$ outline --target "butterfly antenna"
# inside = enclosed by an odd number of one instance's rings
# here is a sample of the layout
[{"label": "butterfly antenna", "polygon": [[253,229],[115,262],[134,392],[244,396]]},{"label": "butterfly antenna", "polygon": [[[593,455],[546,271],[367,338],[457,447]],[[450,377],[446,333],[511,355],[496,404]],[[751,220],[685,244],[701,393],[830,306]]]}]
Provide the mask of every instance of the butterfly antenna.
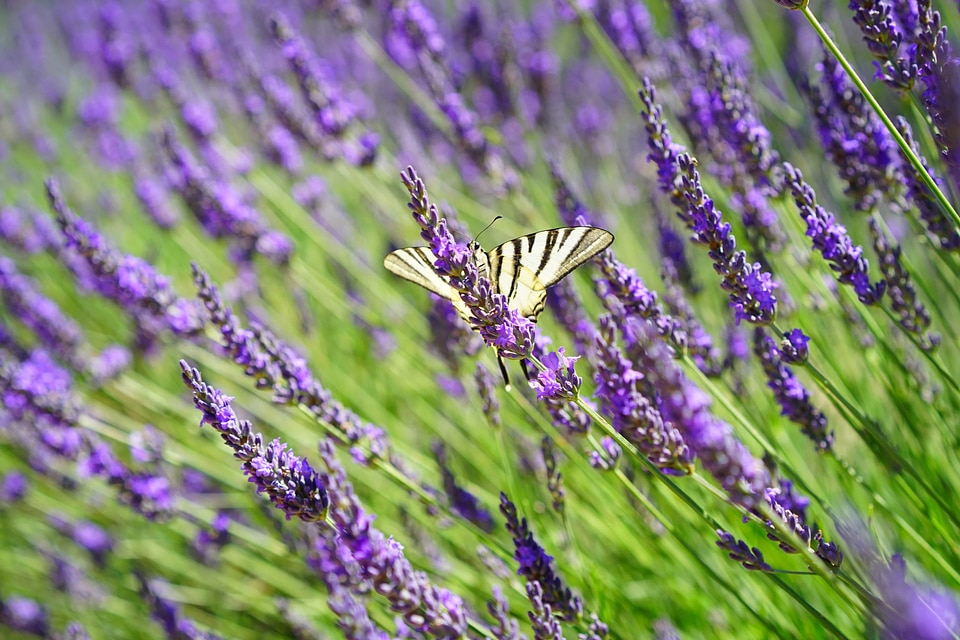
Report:
[{"label": "butterfly antenna", "polygon": [[477,243],[481,235],[488,229],[498,220],[502,218],[502,215],[497,215],[490,223],[475,236],[473,243]]},{"label": "butterfly antenna", "polygon": [[512,388],[510,384],[509,377],[504,363],[502,357],[497,356],[499,366],[503,377],[505,390],[508,392],[510,392]]}]

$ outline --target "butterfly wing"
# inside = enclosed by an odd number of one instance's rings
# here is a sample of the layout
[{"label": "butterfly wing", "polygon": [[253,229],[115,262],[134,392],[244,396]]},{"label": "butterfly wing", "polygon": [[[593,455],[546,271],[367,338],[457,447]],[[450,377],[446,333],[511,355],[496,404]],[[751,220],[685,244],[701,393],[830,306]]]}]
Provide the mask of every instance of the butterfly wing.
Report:
[{"label": "butterfly wing", "polygon": [[417,284],[438,295],[451,301],[457,311],[463,319],[469,322],[469,313],[458,292],[440,277],[436,272],[434,265],[435,257],[428,247],[412,247],[396,250],[387,255],[384,260],[384,267],[392,273]]},{"label": "butterfly wing", "polygon": [[576,226],[547,230],[516,238],[497,247],[489,252],[490,278],[497,286],[499,293],[507,295],[509,307],[518,309],[521,314],[535,322],[542,311],[546,300],[546,289],[557,282],[612,243],[614,236],[606,230],[585,226]]}]

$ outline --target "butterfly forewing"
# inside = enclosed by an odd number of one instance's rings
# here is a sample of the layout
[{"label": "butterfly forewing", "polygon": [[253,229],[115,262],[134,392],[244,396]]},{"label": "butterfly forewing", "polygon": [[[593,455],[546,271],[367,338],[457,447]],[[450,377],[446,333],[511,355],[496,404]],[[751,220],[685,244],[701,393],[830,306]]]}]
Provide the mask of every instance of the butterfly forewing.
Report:
[{"label": "butterfly forewing", "polygon": [[614,236],[603,229],[582,226],[553,229],[516,238],[497,247],[489,252],[491,280],[495,283],[500,293],[506,295],[510,306],[519,310],[522,315],[534,321],[543,309],[546,296],[546,288],[556,283],[576,268],[610,245]]},{"label": "butterfly forewing", "polygon": [[435,257],[429,247],[411,247],[394,251],[387,255],[384,260],[385,268],[396,275],[415,283],[438,295],[451,301],[458,312],[464,320],[468,320],[469,313],[458,292],[438,275],[434,267]]}]

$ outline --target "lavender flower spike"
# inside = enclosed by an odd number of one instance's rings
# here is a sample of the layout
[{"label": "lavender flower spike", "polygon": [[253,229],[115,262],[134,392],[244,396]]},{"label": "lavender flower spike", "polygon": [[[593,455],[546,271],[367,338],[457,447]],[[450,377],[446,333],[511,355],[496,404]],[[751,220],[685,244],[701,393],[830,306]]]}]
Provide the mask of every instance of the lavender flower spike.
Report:
[{"label": "lavender flower spike", "polygon": [[575,373],[574,364],[580,356],[566,357],[564,347],[559,347],[558,351],[549,353],[544,356],[542,362],[546,368],[542,371],[538,375],[532,382],[537,392],[537,396],[540,401],[546,398],[557,398],[574,399],[578,397],[582,379]]},{"label": "lavender flower spike", "polygon": [[761,500],[763,491],[769,485],[769,475],[764,465],[752,455],[745,445],[736,438],[731,427],[709,412],[709,397],[688,379],[671,359],[668,348],[654,333],[647,323],[629,317],[623,324],[622,329],[631,357],[658,394],[659,410],[664,421],[671,422],[682,435],[686,444],[729,494],[731,500],[750,509]]},{"label": "lavender flower spike", "polygon": [[203,382],[199,371],[181,360],[182,380],[193,393],[195,405],[203,414],[201,424],[209,424],[220,433],[225,443],[234,450],[235,457],[242,461],[242,469],[252,483],[256,484],[258,493],[266,493],[272,502],[286,514],[288,520],[295,516],[306,522],[321,522],[326,519],[330,503],[327,492],[319,477],[305,458],[301,458],[286,449],[286,445],[278,439],[264,446],[262,435],[254,431],[249,421],[239,419],[230,405],[230,398],[217,389]]},{"label": "lavender flower spike", "polygon": [[781,414],[800,426],[801,432],[814,442],[818,451],[825,452],[832,448],[834,433],[828,429],[827,418],[811,403],[809,392],[783,362],[786,358],[773,340],[765,334],[763,329],[758,327],[754,334],[754,350],[761,362],[768,381],[768,385],[781,409]]},{"label": "lavender flower spike", "polygon": [[434,267],[438,275],[458,291],[461,299],[471,313],[470,320],[471,326],[478,331],[488,345],[495,348],[500,357],[510,359],[522,359],[530,356],[534,340],[534,325],[517,311],[508,307],[506,296],[494,292],[485,269],[481,269],[479,263],[470,247],[456,241],[435,205],[429,202],[425,186],[412,167],[408,167],[407,171],[401,173],[401,179],[411,198],[408,206],[417,222],[422,227],[421,236],[428,244],[435,258]]},{"label": "lavender flower spike", "polygon": [[572,594],[571,590],[565,586],[553,567],[553,559],[536,541],[527,524],[527,520],[519,516],[516,507],[509,499],[506,494],[501,492],[501,504],[500,509],[506,520],[506,528],[512,535],[516,551],[514,557],[519,563],[518,574],[524,577],[530,583],[539,583],[543,591],[543,602],[553,608],[555,614],[563,620],[572,622],[581,619],[583,612],[583,604],[581,598]]},{"label": "lavender flower spike", "polygon": [[642,114],[648,136],[649,158],[657,165],[659,189],[670,197],[672,203],[678,207],[678,216],[693,233],[692,242],[708,247],[715,271],[723,277],[722,288],[730,293],[731,304],[735,309],[737,321],[746,320],[754,324],[768,324],[776,319],[777,300],[773,292],[779,285],[769,272],[763,271],[759,263],[748,263],[744,250],[737,251],[730,224],[723,221],[721,213],[703,190],[695,160],[673,141],[662,112],[662,107],[656,101],[655,90],[649,79],[645,79],[639,94],[644,106]]},{"label": "lavender flower spike", "polygon": [[463,636],[467,627],[466,611],[462,599],[450,591],[434,586],[423,572],[415,571],[404,555],[402,545],[373,527],[373,516],[365,512],[334,453],[334,447],[328,438],[319,443],[319,454],[328,470],[322,477],[330,495],[330,517],[340,533],[339,542],[349,550],[360,569],[362,578],[372,583],[373,590],[387,599],[392,609],[402,614],[404,623],[419,632],[438,638],[458,638]]},{"label": "lavender flower spike", "polygon": [[862,248],[853,244],[844,227],[836,223],[834,216],[816,203],[816,195],[811,186],[804,181],[802,173],[788,162],[784,166],[786,179],[802,217],[807,225],[806,235],[812,239],[813,245],[830,264],[831,269],[837,273],[838,282],[852,286],[861,302],[866,305],[878,305],[886,287],[885,282],[870,283],[868,274],[869,264],[862,254]]}]

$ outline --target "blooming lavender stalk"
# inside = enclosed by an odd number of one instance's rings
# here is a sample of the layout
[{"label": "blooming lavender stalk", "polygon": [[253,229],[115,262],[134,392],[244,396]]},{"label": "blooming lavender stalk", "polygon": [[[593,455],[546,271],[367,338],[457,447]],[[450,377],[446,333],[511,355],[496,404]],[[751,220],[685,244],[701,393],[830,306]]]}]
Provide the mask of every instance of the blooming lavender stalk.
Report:
[{"label": "blooming lavender stalk", "polygon": [[600,331],[597,338],[597,371],[596,375],[597,393],[605,413],[611,416],[613,428],[666,473],[690,474],[694,460],[694,454],[686,444],[681,434],[673,425],[665,423],[656,405],[655,392],[644,374],[635,368],[617,345],[616,334],[618,328],[626,319],[605,314],[600,321]]},{"label": "blooming lavender stalk", "polygon": [[762,552],[756,547],[751,548],[744,541],[736,539],[731,533],[718,529],[716,532],[720,540],[716,542],[717,546],[728,552],[728,557],[733,560],[740,563],[746,570],[755,571],[772,572],[774,568],[765,562]]},{"label": "blooming lavender stalk", "polygon": [[496,396],[495,392],[493,375],[490,372],[483,364],[478,362],[475,375],[477,385],[482,402],[482,410],[490,425],[495,428],[502,426],[499,402]]},{"label": "blooming lavender stalk", "polygon": [[446,449],[442,442],[437,441],[433,444],[432,449],[440,468],[445,493],[453,511],[485,532],[492,532],[494,525],[493,518],[488,510],[482,507],[477,497],[459,485],[453,473],[449,467]]},{"label": "blooming lavender stalk", "polygon": [[[565,433],[572,435],[583,435],[589,432],[592,422],[590,416],[573,400],[577,397],[580,380],[573,369],[573,363],[564,356],[561,363],[561,354],[548,352],[549,339],[538,333],[532,352],[547,368],[539,373],[530,383],[537,391],[537,396],[551,417],[554,424]],[[580,402],[588,402],[588,400],[581,398]]]},{"label": "blooming lavender stalk", "polygon": [[871,285],[869,278],[869,263],[863,256],[862,248],[854,244],[848,235],[845,227],[836,223],[834,216],[816,202],[816,195],[811,186],[804,181],[802,173],[790,164],[786,162],[784,166],[787,183],[792,193],[802,219],[807,223],[806,235],[811,238],[814,248],[830,263],[830,267],[836,274],[839,282],[853,287],[860,301],[866,305],[879,305],[887,284],[881,281]]},{"label": "blooming lavender stalk", "polygon": [[667,346],[657,338],[648,324],[627,317],[622,329],[628,352],[659,396],[659,410],[664,421],[673,423],[692,453],[701,460],[704,467],[712,474],[728,493],[732,501],[751,509],[757,504],[769,479],[767,470],[734,435],[732,427],[709,412],[710,401],[706,394],[687,379],[682,372],[670,359]]},{"label": "blooming lavender stalk", "polygon": [[12,595],[4,600],[0,598],[0,623],[16,632],[34,635],[43,638],[49,637],[49,615],[46,609],[39,603],[31,599]]},{"label": "blooming lavender stalk", "polygon": [[851,0],[848,8],[854,12],[853,22],[860,28],[869,51],[876,59],[876,77],[883,80],[889,86],[900,91],[908,91],[913,87],[918,71],[915,61],[901,51],[903,35],[896,25],[892,4],[884,0]]},{"label": "blooming lavender stalk", "polygon": [[531,609],[527,614],[533,628],[535,640],[564,640],[563,631],[561,623],[554,615],[553,608],[550,603],[545,601],[542,585],[535,580],[526,583],[526,589],[531,605]]},{"label": "blooming lavender stalk", "polygon": [[389,636],[370,619],[366,604],[366,594],[372,586],[370,581],[362,577],[362,569],[346,545],[339,544],[339,538],[331,529],[318,532],[313,547],[313,551],[307,559],[324,581],[328,591],[328,604],[333,612],[338,616],[338,626],[348,640],[361,640],[368,638],[375,640],[387,640]]},{"label": "blooming lavender stalk", "polygon": [[495,619],[495,624],[491,626],[491,632],[495,634],[495,637],[505,640],[525,640],[525,636],[519,632],[519,626],[517,621],[510,617],[509,610],[509,604],[499,585],[493,585],[493,599],[487,602],[487,610],[491,617]]},{"label": "blooming lavender stalk", "polygon": [[831,451],[834,438],[833,431],[829,431],[827,418],[811,402],[810,393],[783,362],[783,357],[774,340],[767,336],[762,328],[757,327],[754,332],[754,350],[762,365],[768,381],[767,385],[773,392],[775,398],[781,409],[781,414],[800,426],[803,434],[810,438],[820,452]]},{"label": "blooming lavender stalk", "polygon": [[[834,569],[839,569],[844,559],[844,553],[840,551],[834,542],[825,542],[822,530],[812,528],[804,523],[803,513],[795,513],[784,505],[790,506],[789,502],[781,503],[779,499],[781,490],[776,488],[768,488],[765,492],[764,499],[779,519],[798,537],[825,563]],[[780,549],[786,553],[797,553],[793,541],[783,540],[780,534],[774,530],[773,524],[768,522],[770,530],[767,534],[768,538],[778,542]]]},{"label": "blooming lavender stalk", "polygon": [[639,95],[644,104],[642,114],[648,135],[649,159],[657,165],[660,189],[679,207],[678,216],[693,233],[692,241],[708,248],[716,270],[723,278],[721,287],[730,293],[731,306],[735,309],[736,319],[762,325],[772,322],[776,318],[777,302],[773,292],[779,285],[770,273],[763,270],[760,264],[747,262],[745,251],[736,251],[736,242],[729,223],[723,222],[721,213],[703,190],[695,160],[674,144],[662,114],[662,107],[656,102],[655,91],[649,80],[645,79]]},{"label": "blooming lavender stalk", "polygon": [[170,599],[163,597],[161,583],[149,579],[138,571],[135,574],[138,580],[140,595],[151,609],[151,615],[164,629],[169,638],[181,638],[185,640],[218,640],[222,637],[211,632],[204,632],[197,628],[193,621],[182,614],[179,607]]},{"label": "blooming lavender stalk", "polygon": [[526,518],[519,517],[516,507],[509,499],[506,494],[501,492],[500,499],[500,510],[506,519],[506,528],[512,535],[516,551],[514,557],[519,563],[517,574],[524,577],[528,585],[535,583],[539,585],[543,603],[550,606],[555,614],[562,620],[570,622],[578,621],[583,616],[583,603],[580,597],[574,595],[557,574],[553,565],[553,559],[536,541],[527,524]]},{"label": "blooming lavender stalk", "polygon": [[300,458],[287,449],[287,445],[278,439],[264,446],[262,435],[254,431],[251,422],[237,418],[230,404],[230,399],[219,390],[203,382],[198,370],[180,360],[183,381],[193,394],[195,406],[203,413],[201,425],[208,424],[219,432],[225,444],[234,450],[234,456],[242,462],[241,468],[250,481],[256,485],[258,493],[265,493],[278,509],[282,510],[288,519],[296,517],[306,522],[321,522],[326,519],[330,501],[321,479],[305,458]]},{"label": "blooming lavender stalk", "polygon": [[66,248],[75,250],[89,266],[98,293],[114,301],[128,312],[137,325],[139,345],[150,347],[162,331],[169,330],[180,336],[190,336],[202,329],[202,322],[194,306],[189,302],[177,296],[167,278],[159,274],[146,262],[133,256],[122,254],[116,249],[88,223],[74,214],[68,207],[55,180],[51,179],[46,182],[48,197],[66,241]]},{"label": "blooming lavender stalk", "polygon": [[932,351],[940,344],[939,334],[929,332],[930,317],[923,303],[919,301],[909,273],[900,260],[901,250],[899,244],[892,243],[874,218],[870,218],[868,222],[875,250],[878,256],[880,269],[883,274],[892,309],[899,317],[899,324],[904,330],[915,336],[920,347],[926,351]]},{"label": "blooming lavender stalk", "polygon": [[[193,264],[194,280],[198,290],[198,296],[209,314],[212,324],[220,331],[224,346],[235,363],[243,367],[246,375],[254,377],[258,388],[272,390],[274,403],[306,406],[311,413],[337,430],[353,448],[354,459],[364,465],[378,459],[389,460],[392,456],[386,434],[374,425],[363,421],[354,413],[332,398],[330,394],[312,374],[304,358],[264,327],[244,328],[239,319],[224,303],[217,288],[200,268]],[[365,443],[369,445],[369,454],[364,453],[358,446]]]},{"label": "blooming lavender stalk", "polygon": [[388,50],[396,52],[398,48],[408,53],[407,58],[412,57],[420,68],[436,104],[452,126],[451,141],[462,150],[473,166],[494,181],[495,186],[508,189],[513,187],[516,180],[514,173],[506,164],[496,148],[490,144],[480,127],[476,113],[468,106],[457,88],[445,58],[446,43],[438,31],[430,11],[418,0],[391,0],[389,16]]},{"label": "blooming lavender stalk", "polygon": [[361,571],[361,576],[372,583],[374,591],[387,599],[392,609],[403,616],[403,621],[416,631],[438,638],[458,637],[465,633],[467,626],[465,607],[460,597],[447,590],[432,585],[425,573],[416,571],[405,557],[400,544],[392,538],[388,539],[372,526],[373,516],[365,512],[346,477],[344,470],[335,457],[333,446],[327,439],[319,443],[319,452],[327,470],[322,477],[330,497],[330,517],[339,532],[339,542],[350,550]]},{"label": "blooming lavender stalk", "polygon": [[565,492],[563,482],[563,477],[559,465],[555,446],[552,439],[548,436],[544,436],[541,441],[541,451],[546,471],[547,481],[547,486],[552,498],[552,508],[559,513],[563,514],[565,505]]},{"label": "blooming lavender stalk", "polygon": [[0,295],[5,303],[7,312],[16,317],[37,336],[42,346],[66,362],[76,366],[80,364],[79,352],[83,339],[79,326],[70,318],[64,315],[55,302],[39,293],[31,279],[21,274],[13,261],[0,255]]},{"label": "blooming lavender stalk", "polygon": [[411,166],[401,173],[401,179],[411,198],[408,206],[421,229],[421,237],[427,242],[436,258],[434,266],[438,274],[459,292],[461,298],[471,313],[470,321],[473,328],[480,333],[487,345],[495,348],[500,357],[510,359],[522,359],[531,356],[534,338],[534,325],[516,310],[508,307],[506,296],[494,292],[485,269],[482,273],[468,245],[457,243],[435,205],[429,202],[424,184]]},{"label": "blooming lavender stalk", "polygon": [[877,207],[882,196],[895,205],[902,201],[905,179],[898,147],[890,134],[873,111],[869,109],[863,96],[849,81],[843,68],[832,55],[825,51],[823,58],[817,67],[822,76],[819,83],[809,79],[800,84],[812,107],[820,139],[832,163],[838,168],[841,177],[846,183],[845,193],[853,200],[855,209],[861,211],[871,211]]},{"label": "blooming lavender stalk", "polygon": [[940,151],[940,155],[955,186],[960,188],[960,127],[953,112],[954,105],[960,96],[958,89],[960,82],[960,60],[954,55],[947,37],[947,28],[942,26],[939,12],[933,10],[931,0],[917,0],[918,27],[915,52],[918,78],[926,85],[922,95],[924,107],[934,126],[934,137]]},{"label": "blooming lavender stalk", "polygon": [[[914,167],[907,162],[901,149],[901,157],[904,161],[903,167],[906,187],[910,198],[919,210],[920,217],[929,233],[937,239],[937,243],[940,248],[947,251],[955,251],[960,249],[960,231],[953,222],[946,217],[942,209],[927,185],[923,181]],[[898,116],[895,121],[898,129],[908,145],[920,159],[924,170],[938,183],[942,183],[920,154],[919,146],[913,135],[912,129],[905,118]]]}]

